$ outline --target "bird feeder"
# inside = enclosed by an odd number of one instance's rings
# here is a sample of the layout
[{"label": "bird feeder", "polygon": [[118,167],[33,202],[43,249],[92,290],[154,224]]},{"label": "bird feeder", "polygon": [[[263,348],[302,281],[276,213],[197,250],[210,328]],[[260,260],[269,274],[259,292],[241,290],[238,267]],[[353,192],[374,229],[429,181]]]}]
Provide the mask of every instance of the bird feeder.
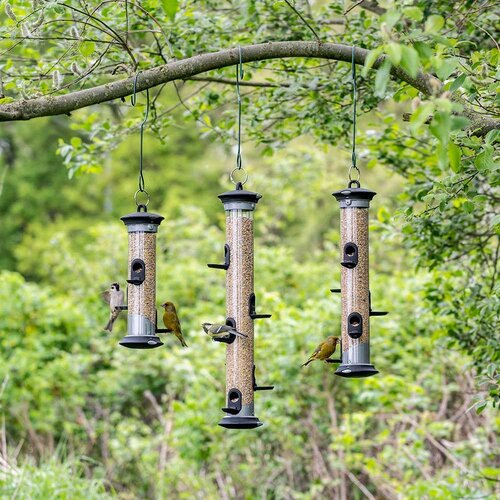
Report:
[{"label": "bird feeder", "polygon": [[342,354],[341,363],[335,372],[338,376],[353,378],[367,377],[379,373],[370,362],[370,316],[386,314],[371,311],[369,285],[369,241],[368,218],[369,205],[376,192],[361,188],[358,181],[351,181],[348,188],[332,193],[340,204],[341,222],[341,240],[342,256],[341,283],[342,317],[341,325],[342,331]]},{"label": "bird feeder", "polygon": [[267,318],[271,315],[256,314],[255,309],[254,278],[254,245],[253,218],[256,205],[261,196],[257,193],[244,190],[239,182],[236,190],[223,193],[219,197],[223,203],[226,214],[226,231],[225,260],[224,264],[209,264],[209,267],[226,269],[226,322],[247,337],[237,337],[232,335],[230,339],[224,341],[227,345],[226,360],[226,387],[227,403],[223,411],[228,414],[218,424],[225,428],[248,429],[263,425],[254,414],[254,390],[270,390],[274,387],[258,387],[255,381],[254,352],[254,329],[253,320],[259,318]]},{"label": "bird feeder", "polygon": [[163,342],[157,337],[156,318],[156,235],[158,227],[164,218],[160,215],[147,212],[145,205],[138,205],[138,211],[121,217],[128,230],[128,240],[129,252],[128,256],[129,274],[127,295],[128,311],[128,324],[127,335],[119,342],[122,346],[135,349],[148,349],[161,346]]}]

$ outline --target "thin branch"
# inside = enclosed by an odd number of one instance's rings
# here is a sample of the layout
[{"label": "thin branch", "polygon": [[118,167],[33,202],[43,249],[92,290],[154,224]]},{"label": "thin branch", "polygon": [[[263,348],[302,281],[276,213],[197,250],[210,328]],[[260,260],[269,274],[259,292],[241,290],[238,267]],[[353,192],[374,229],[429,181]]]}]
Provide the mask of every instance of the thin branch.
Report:
[{"label": "thin branch", "polygon": [[382,7],[380,7],[376,1],[369,1],[365,0],[361,5],[362,8],[371,12],[378,15],[382,15],[386,13],[386,9]]},{"label": "thin branch", "polygon": [[371,493],[357,478],[353,473],[348,470],[346,470],[346,474],[353,484],[357,486],[362,493],[370,500],[376,500],[375,498]]},{"label": "thin branch", "polygon": [[295,13],[302,21],[313,34],[319,43],[321,43],[321,40],[319,36],[309,23],[295,7],[289,0],[285,0],[285,2]]},{"label": "thin branch", "polygon": [[346,15],[358,6],[364,3],[365,0],[361,0],[359,1],[346,10],[344,11],[343,15]]}]

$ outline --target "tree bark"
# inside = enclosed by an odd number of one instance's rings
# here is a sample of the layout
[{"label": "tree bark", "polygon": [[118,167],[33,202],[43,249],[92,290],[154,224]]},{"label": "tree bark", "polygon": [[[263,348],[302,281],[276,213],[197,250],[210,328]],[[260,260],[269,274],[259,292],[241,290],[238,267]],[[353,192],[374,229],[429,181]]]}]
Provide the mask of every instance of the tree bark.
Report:
[{"label": "tree bark", "polygon": [[[134,76],[121,80],[58,96],[45,96],[37,98],[17,101],[0,105],[0,122],[10,121],[27,120],[39,117],[66,114],[78,109],[132,95]],[[142,91],[174,80],[185,79],[213,70],[235,65],[239,60],[239,48],[231,48],[212,53],[207,53],[176,61],[142,71],[137,78],[137,91]],[[351,62],[352,54],[352,47],[347,45],[306,41],[289,41],[287,42],[272,42],[241,47],[242,62],[251,62],[271,59],[295,57],[314,58]],[[427,96],[442,85],[434,76],[419,72],[416,77],[412,77],[399,67],[393,67],[391,71],[393,77],[414,87]],[[369,51],[362,48],[355,48],[355,64],[363,65]],[[499,127],[497,121],[483,117],[482,124],[486,131]],[[380,56],[372,67],[378,68],[384,60],[384,56]]]}]

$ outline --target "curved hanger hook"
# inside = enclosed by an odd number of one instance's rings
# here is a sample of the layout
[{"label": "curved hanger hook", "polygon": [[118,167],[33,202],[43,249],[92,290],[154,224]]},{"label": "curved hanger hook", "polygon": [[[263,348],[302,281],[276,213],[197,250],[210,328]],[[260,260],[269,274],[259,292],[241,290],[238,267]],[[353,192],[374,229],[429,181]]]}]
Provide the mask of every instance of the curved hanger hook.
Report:
[{"label": "curved hanger hook", "polygon": [[[145,192],[145,182],[143,172],[143,152],[144,132],[144,128],[148,118],[149,114],[150,104],[149,94],[149,90],[150,89],[146,88],[146,105],[145,114],[140,126],[140,146],[139,169],[139,175],[138,180],[139,192]],[[131,103],[135,108],[137,101],[137,84],[138,78],[141,72],[140,70],[135,76],[133,84],[133,94],[131,97]]]}]

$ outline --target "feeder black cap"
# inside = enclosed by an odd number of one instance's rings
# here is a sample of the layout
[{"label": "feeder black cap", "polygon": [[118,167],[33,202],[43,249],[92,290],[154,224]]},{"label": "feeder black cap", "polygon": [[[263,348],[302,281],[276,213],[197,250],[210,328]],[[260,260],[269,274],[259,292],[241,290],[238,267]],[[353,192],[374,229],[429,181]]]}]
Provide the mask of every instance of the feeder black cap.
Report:
[{"label": "feeder black cap", "polygon": [[121,217],[121,219],[124,223],[127,226],[139,224],[153,224],[157,226],[161,224],[164,219],[164,217],[158,214],[146,212],[142,212],[138,211],[140,212],[131,213]]},{"label": "feeder black cap", "polygon": [[224,205],[225,210],[254,210],[255,206],[262,195],[258,193],[244,190],[240,182],[235,190],[222,193],[218,196]]},{"label": "feeder black cap", "polygon": [[332,193],[335,197],[340,203],[340,208],[368,208],[370,202],[376,194],[375,192],[370,190],[358,187],[354,188],[349,186],[348,188]]}]

